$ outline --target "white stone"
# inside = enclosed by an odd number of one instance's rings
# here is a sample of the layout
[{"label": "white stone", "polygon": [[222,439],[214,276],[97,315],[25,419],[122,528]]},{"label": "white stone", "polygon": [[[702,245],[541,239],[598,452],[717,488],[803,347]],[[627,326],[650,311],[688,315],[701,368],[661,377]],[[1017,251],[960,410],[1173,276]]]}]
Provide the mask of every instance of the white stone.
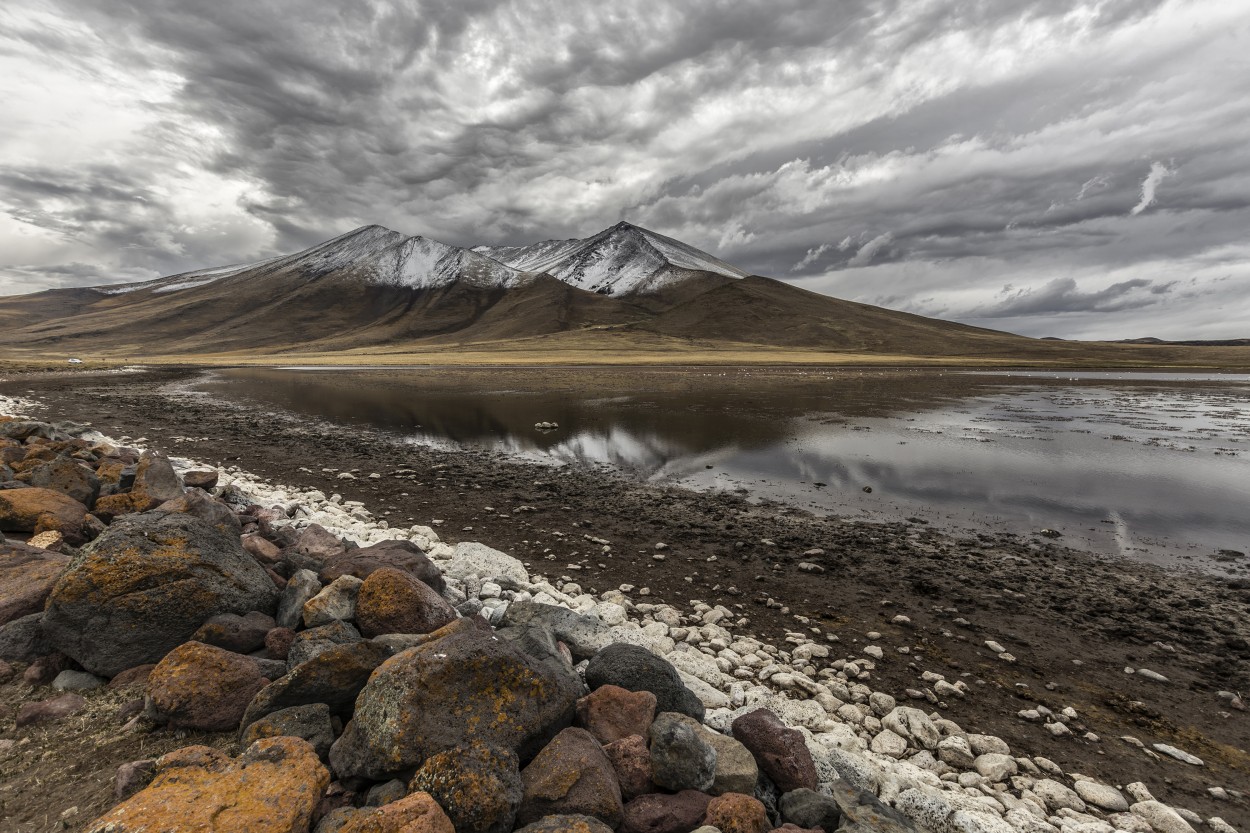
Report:
[{"label": "white stone", "polygon": [[874,737],[869,748],[874,752],[897,759],[902,757],[907,751],[908,747],[907,740],[889,729],[884,729]]},{"label": "white stone", "polygon": [[1156,682],[1165,683],[1170,682],[1169,678],[1159,673],[1149,669],[1141,668],[1136,670],[1136,675]]},{"label": "white stone", "polygon": [[1205,766],[1204,761],[1196,756],[1172,746],[1165,744],[1157,743],[1152,746],[1158,752],[1185,763],[1196,766]]},{"label": "white stone", "polygon": [[987,753],[979,756],[975,759],[974,766],[977,772],[986,778],[994,782],[1001,782],[1018,773],[1018,768],[1014,759],[1009,755],[997,753]]},{"label": "white stone", "polygon": [[973,754],[978,756],[993,753],[1004,755],[1009,755],[1011,750],[1008,744],[996,736],[981,734],[968,734],[967,740]]},{"label": "white stone", "polygon": [[1151,800],[1136,803],[1131,806],[1131,812],[1145,820],[1158,833],[1195,833],[1192,826],[1187,822],[1172,808],[1160,802]]},{"label": "white stone", "polygon": [[444,575],[456,578],[464,578],[470,576],[504,578],[526,585],[530,583],[528,572],[519,560],[502,552],[477,542],[463,542],[455,545],[454,554],[446,565],[440,565]]},{"label": "white stone", "polygon": [[1065,808],[1082,812],[1086,809],[1086,805],[1076,792],[1062,784],[1051,779],[1041,779],[1034,784],[1032,792],[1044,801],[1048,809],[1055,811]]},{"label": "white stone", "polygon": [[1006,652],[1006,648],[996,641],[990,640],[986,640],[984,644],[991,651],[996,654],[1001,654]]},{"label": "white stone", "polygon": [[917,709],[906,707],[897,707],[882,718],[882,724],[896,733],[915,742],[918,746],[928,749],[935,749],[941,739],[940,733],[929,717],[923,712]]},{"label": "white stone", "polygon": [[1136,802],[1154,801],[1155,800],[1149,788],[1142,782],[1133,782],[1128,784],[1124,787],[1124,791]]},{"label": "white stone", "polygon": [[1207,826],[1215,833],[1236,833],[1238,831],[1220,817],[1212,817],[1207,820]]},{"label": "white stone", "polygon": [[1129,803],[1118,790],[1111,786],[1087,780],[1080,780],[1075,783],[1075,792],[1087,803],[1109,812],[1123,812],[1129,809]]}]

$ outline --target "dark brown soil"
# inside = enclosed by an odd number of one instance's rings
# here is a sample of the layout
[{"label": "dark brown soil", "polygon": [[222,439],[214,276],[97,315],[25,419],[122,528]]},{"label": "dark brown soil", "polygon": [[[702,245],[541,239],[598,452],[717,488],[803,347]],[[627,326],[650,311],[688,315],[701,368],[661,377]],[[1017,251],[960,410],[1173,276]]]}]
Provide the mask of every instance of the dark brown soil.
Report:
[{"label": "dark brown soil", "polygon": [[[147,437],[146,443],[205,462],[235,465],[281,483],[342,493],[397,525],[442,521],[438,528],[445,541],[476,540],[517,555],[549,578],[565,577],[597,593],[624,584],[650,588],[651,599],[685,607],[693,598],[739,610],[751,619],[747,631],[779,644],[787,631],[817,628],[840,638],[834,656],[858,656],[870,641],[886,649],[870,684],[906,702],[905,688],[921,688],[920,673],[930,670],[971,681],[968,698],[941,704],[939,710],[969,731],[1000,735],[1019,754],[1046,756],[1070,772],[1084,772],[1118,785],[1141,780],[1162,800],[1250,830],[1250,806],[1210,798],[1208,787],[1248,790],[1250,776],[1250,716],[1217,697],[1218,690],[1250,691],[1250,581],[1171,571],[1069,550],[1047,540],[986,533],[955,537],[914,523],[872,524],[818,517],[776,505],[752,505],[731,494],[706,494],[646,485],[609,471],[559,469],[516,462],[483,452],[443,452],[400,444],[378,433],[276,420],[202,399],[166,399],[155,392],[180,370],[142,376],[49,377],[0,386],[3,394],[30,390],[49,407],[44,418],[88,421],[111,436]],[[79,773],[46,773],[10,801],[31,819],[34,809],[68,806],[78,785],[111,777],[113,766],[137,756],[82,750]],[[1015,714],[1038,703],[1079,712],[1075,735],[1058,738]],[[1206,760],[1205,768],[1151,757],[1120,736],[1179,747]],[[382,480],[341,481],[322,468],[382,473]],[[1172,682],[1158,683],[1123,673],[1126,666],[1156,670]],[[983,643],[997,639],[1018,661],[1001,662]],[[9,721],[18,694],[12,683],[2,689]],[[818,563],[826,572],[814,575],[797,569],[801,561]],[[586,535],[609,540],[613,552],[605,555]],[[668,545],[663,562],[652,559],[657,541]],[[910,628],[890,624],[898,613],[911,617]],[[15,737],[9,722],[0,725],[0,737]],[[414,477],[391,474],[402,467],[420,472]],[[15,769],[1,756],[3,778]],[[1097,743],[1080,737],[1087,730],[1099,735]]]}]

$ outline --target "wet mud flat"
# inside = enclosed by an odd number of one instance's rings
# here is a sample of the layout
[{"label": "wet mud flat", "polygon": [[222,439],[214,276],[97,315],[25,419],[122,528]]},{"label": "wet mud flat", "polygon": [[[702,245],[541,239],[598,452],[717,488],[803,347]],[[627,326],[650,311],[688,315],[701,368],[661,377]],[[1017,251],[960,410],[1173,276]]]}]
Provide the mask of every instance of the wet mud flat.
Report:
[{"label": "wet mud flat", "polygon": [[[644,483],[605,466],[549,466],[495,453],[418,447],[386,432],[299,418],[185,393],[196,371],[89,377],[29,377],[0,385],[0,393],[28,393],[47,406],[41,417],[89,422],[112,436],[133,438],[203,462],[235,465],[279,482],[339,493],[398,525],[434,523],[445,540],[478,540],[520,557],[551,579],[564,577],[596,592],[631,584],[658,600],[685,607],[694,599],[742,610],[759,636],[780,643],[790,631],[835,635],[835,652],[857,657],[869,643],[885,649],[872,672],[873,687],[893,692],[903,704],[926,670],[969,681],[971,694],[940,707],[969,731],[989,733],[1070,769],[1120,782],[1141,779],[1172,803],[1250,828],[1250,807],[1207,794],[1215,786],[1244,790],[1250,782],[1250,718],[1218,695],[1221,691],[1250,692],[1250,579],[1162,569],[1133,561],[1069,549],[1050,539],[981,529],[952,535],[920,522],[873,523],[813,514],[779,504],[752,503],[731,492],[702,492]],[[1073,734],[1057,738],[1017,713],[1039,707],[1077,710]],[[1148,753],[1123,737],[1176,746],[1204,759],[1202,768]],[[541,370],[555,391],[588,384],[577,371]],[[812,384],[802,371],[785,371],[769,397]],[[616,369],[593,371],[623,390],[644,382]],[[678,371],[665,371],[672,386],[696,384]],[[1002,660],[985,642],[999,642],[1015,660]],[[1152,670],[1168,679],[1161,683],[1126,668]]]}]

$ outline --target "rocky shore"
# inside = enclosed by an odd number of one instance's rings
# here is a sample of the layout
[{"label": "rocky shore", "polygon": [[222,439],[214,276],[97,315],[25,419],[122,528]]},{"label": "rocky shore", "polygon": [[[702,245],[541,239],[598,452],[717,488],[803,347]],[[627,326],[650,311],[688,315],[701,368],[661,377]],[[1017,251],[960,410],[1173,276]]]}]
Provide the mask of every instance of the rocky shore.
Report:
[{"label": "rocky shore", "polygon": [[[479,830],[766,831],[774,829],[980,831],[1180,832],[1245,828],[1247,768],[1244,705],[1234,687],[1215,689],[1211,683],[1244,678],[1245,589],[1230,581],[1201,584],[1180,628],[1135,633],[1151,660],[1122,649],[1124,686],[1154,686],[1180,700],[1203,695],[1207,723],[1164,715],[1142,699],[1090,701],[1102,668],[1082,687],[1063,680],[1109,648],[1060,644],[1070,669],[1040,667],[1038,643],[1018,632],[987,633],[953,605],[913,606],[908,596],[940,596],[956,567],[958,543],[909,529],[879,555],[911,592],[880,600],[875,580],[853,590],[871,611],[798,611],[811,588],[778,599],[737,590],[736,569],[761,569],[749,549],[767,547],[770,568],[814,585],[842,565],[833,546],[799,548],[798,530],[724,552],[725,568],[671,534],[629,559],[600,526],[583,525],[573,555],[526,551],[499,535],[490,540],[522,558],[460,535],[371,513],[398,495],[353,501],[351,491],[448,476],[408,466],[303,467],[340,490],[281,485],[235,468],[196,464],[77,427],[10,418],[0,423],[0,559],[0,673],[10,714],[0,726],[0,813],[15,830]],[[68,779],[56,794],[20,778],[70,741],[108,750],[109,790],[77,798]],[[1025,603],[1037,548],[996,540],[997,570],[982,575],[1005,605]],[[546,509],[499,490],[500,507],[466,509],[537,538],[533,517]],[[1094,608],[1132,587],[1124,575],[1105,597],[1087,594]],[[1183,584],[1150,576],[1155,592],[1180,593]],[[961,725],[950,713],[979,702],[971,724]],[[102,732],[73,734],[75,720],[106,725]],[[615,569],[637,577],[600,590]],[[1105,727],[1134,725],[1136,732],[1104,737]],[[1057,609],[1054,637],[1065,637],[1064,609]],[[1011,732],[976,731],[978,723],[1021,728]],[[680,560],[684,565],[659,581],[655,571]],[[910,572],[909,554],[934,575]],[[967,560],[992,555],[981,541]],[[738,536],[757,522],[740,514]],[[117,756],[150,747],[165,754]]]}]

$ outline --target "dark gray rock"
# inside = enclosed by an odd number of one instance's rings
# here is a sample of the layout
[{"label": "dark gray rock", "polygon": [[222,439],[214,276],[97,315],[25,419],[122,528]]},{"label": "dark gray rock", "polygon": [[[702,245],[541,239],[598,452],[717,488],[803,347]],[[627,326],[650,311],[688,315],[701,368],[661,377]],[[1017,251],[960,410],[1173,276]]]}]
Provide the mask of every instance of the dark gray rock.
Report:
[{"label": "dark gray rock", "polygon": [[95,472],[71,458],[60,456],[25,472],[17,476],[18,480],[32,487],[49,489],[66,495],[90,509],[100,493],[100,481]]},{"label": "dark gray rock", "polygon": [[649,691],[657,697],[657,712],[675,712],[687,715],[702,723],[706,711],[700,700],[686,687],[672,664],[641,647],[627,644],[613,644],[598,652],[590,661],[586,669],[586,681],[591,690],[610,683],[631,691]]},{"label": "dark gray rock", "polygon": [[380,568],[387,567],[398,569],[410,573],[437,592],[442,593],[445,588],[445,581],[438,567],[418,546],[410,541],[399,539],[379,542],[370,546],[347,550],[340,554],[329,555],[320,573],[321,582],[328,584],[343,575],[351,575],[363,580]]},{"label": "dark gray rock", "polygon": [[394,779],[370,787],[366,795],[365,806],[370,807],[379,807],[405,797],[408,791],[403,780]]},{"label": "dark gray rock", "polygon": [[830,789],[843,817],[842,830],[853,830],[857,833],[916,833],[917,828],[910,818],[898,811],[885,805],[872,793],[858,789],[841,780],[830,783]]},{"label": "dark gray rock", "polygon": [[288,673],[287,663],[283,660],[271,659],[254,656],[250,658],[254,661],[263,677],[270,681],[274,681],[283,677]]},{"label": "dark gray rock", "polygon": [[44,634],[43,625],[44,614],[40,612],[30,614],[0,625],[0,659],[19,662],[30,662],[40,656],[49,654],[53,649]]},{"label": "dark gray rock", "polygon": [[277,591],[268,575],[242,548],[238,537],[226,534],[190,515],[149,513],[123,517],[84,549],[57,582],[47,602],[43,625],[48,642],[90,672],[109,677],[134,666],[158,661],[171,650],[189,639],[205,620],[222,613],[272,612]]},{"label": "dark gray rock", "polygon": [[538,624],[544,626],[569,647],[575,660],[589,659],[605,647],[612,644],[612,635],[610,629],[595,617],[577,613],[561,607],[529,601],[511,602],[504,615],[502,624],[506,626]]},{"label": "dark gray rock", "polygon": [[278,602],[276,619],[278,626],[293,629],[301,627],[303,606],[323,588],[315,571],[307,569],[298,569],[291,575],[286,586],[282,591]]},{"label": "dark gray rock", "polygon": [[253,611],[241,616],[233,613],[221,614],[210,618],[196,630],[191,639],[238,653],[250,653],[262,647],[268,632],[276,627],[274,618],[258,611]]},{"label": "dark gray rock", "polygon": [[836,831],[841,817],[841,811],[836,800],[810,789],[802,788],[785,793],[780,799],[779,808],[783,821],[806,829],[821,827],[826,831]]},{"label": "dark gray rock", "polygon": [[650,748],[653,782],[666,790],[677,792],[688,789],[706,792],[712,788],[715,778],[717,754],[715,749],[704,737],[699,723],[687,715],[670,712],[663,712],[657,715],[650,728]]},{"label": "dark gray rock", "polygon": [[188,514],[201,519],[210,525],[224,532],[238,536],[242,535],[242,527],[238,517],[224,502],[215,499],[200,489],[193,489],[180,493],[176,498],[166,501],[156,508],[160,511]]},{"label": "dark gray rock", "polygon": [[256,741],[267,737],[284,736],[300,737],[309,742],[321,758],[325,759],[334,740],[334,735],[330,709],[326,703],[312,703],[278,710],[243,726],[240,735],[240,744],[246,748]]},{"label": "dark gray rock", "polygon": [[334,646],[348,644],[363,641],[363,637],[355,627],[343,621],[334,621],[329,624],[299,632],[295,636],[287,652],[287,667],[292,669],[314,658]]},{"label": "dark gray rock", "polygon": [[374,670],[392,654],[385,646],[369,642],[356,642],[332,647],[310,660],[292,669],[286,676],[272,682],[259,691],[248,706],[240,725],[248,725],[264,716],[285,708],[316,703],[325,703],[334,714],[350,715],[356,699]]}]

